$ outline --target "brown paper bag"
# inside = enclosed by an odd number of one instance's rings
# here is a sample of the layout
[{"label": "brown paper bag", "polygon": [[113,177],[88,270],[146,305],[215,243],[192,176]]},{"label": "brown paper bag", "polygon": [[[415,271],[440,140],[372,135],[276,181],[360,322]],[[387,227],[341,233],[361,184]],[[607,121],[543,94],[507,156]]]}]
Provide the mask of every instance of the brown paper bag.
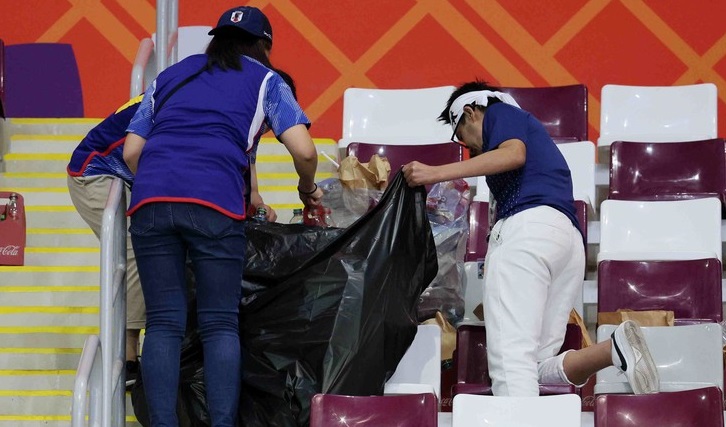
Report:
[{"label": "brown paper bag", "polygon": [[425,320],[422,324],[431,324],[441,326],[441,360],[444,361],[449,360],[453,358],[453,352],[456,347],[456,328],[444,317],[442,313],[437,311],[435,317],[430,319]]},{"label": "brown paper bag", "polygon": [[368,163],[361,163],[356,156],[349,156],[344,158],[341,162],[339,168],[339,178],[343,186],[349,189],[369,189],[384,190],[388,183],[388,178],[391,168],[388,160],[379,156],[375,153]]},{"label": "brown paper bag", "polygon": [[579,313],[574,309],[572,309],[569,317],[568,324],[574,324],[578,325],[581,331],[582,335],[582,348],[588,347],[592,345],[592,341],[587,328],[584,321]]},{"label": "brown paper bag", "polygon": [[602,312],[598,313],[598,325],[609,324],[617,325],[626,320],[634,320],[641,326],[674,326],[674,311],[659,310],[639,311],[620,309],[615,312]]}]

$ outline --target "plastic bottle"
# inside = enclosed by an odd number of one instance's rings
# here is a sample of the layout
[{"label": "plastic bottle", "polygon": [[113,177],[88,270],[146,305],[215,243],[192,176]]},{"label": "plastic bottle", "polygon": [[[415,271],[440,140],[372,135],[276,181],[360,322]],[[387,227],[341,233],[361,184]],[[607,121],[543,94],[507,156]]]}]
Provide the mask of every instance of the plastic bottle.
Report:
[{"label": "plastic bottle", "polygon": [[323,218],[324,226],[329,227],[335,227],[334,220],[333,222],[332,216],[332,212],[330,208],[329,207],[325,207],[323,212],[324,212]]},{"label": "plastic bottle", "polygon": [[299,208],[295,208],[297,209],[293,209],[293,216],[289,222],[291,224],[302,224],[304,219],[303,214],[303,209]]},{"label": "plastic bottle", "polygon": [[18,211],[17,198],[17,194],[13,193],[10,196],[10,200],[8,204],[6,209],[7,217],[11,218],[12,219],[18,219]]},{"label": "plastic bottle", "polygon": [[257,207],[256,212],[253,217],[253,219],[259,221],[263,221],[261,222],[267,221],[267,210],[264,206],[261,206]]}]

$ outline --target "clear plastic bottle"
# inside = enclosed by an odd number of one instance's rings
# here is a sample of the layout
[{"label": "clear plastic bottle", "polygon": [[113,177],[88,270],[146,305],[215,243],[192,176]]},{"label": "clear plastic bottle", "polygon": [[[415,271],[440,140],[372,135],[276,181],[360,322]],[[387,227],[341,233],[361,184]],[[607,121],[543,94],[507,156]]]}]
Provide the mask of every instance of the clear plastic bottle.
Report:
[{"label": "clear plastic bottle", "polygon": [[267,209],[263,206],[258,206],[255,213],[252,219],[263,222],[267,221]]},{"label": "clear plastic bottle", "polygon": [[302,224],[304,218],[303,213],[303,209],[299,208],[295,208],[297,209],[293,209],[293,216],[289,222],[291,224]]},{"label": "clear plastic bottle", "polygon": [[335,224],[332,218],[332,212],[330,208],[326,207],[325,207],[323,213],[324,211],[323,223],[324,221],[324,226],[329,227],[335,227]]},{"label": "clear plastic bottle", "polygon": [[13,193],[10,196],[9,200],[10,200],[8,204],[6,209],[7,217],[13,219],[18,219],[18,211],[17,198],[17,194]]}]

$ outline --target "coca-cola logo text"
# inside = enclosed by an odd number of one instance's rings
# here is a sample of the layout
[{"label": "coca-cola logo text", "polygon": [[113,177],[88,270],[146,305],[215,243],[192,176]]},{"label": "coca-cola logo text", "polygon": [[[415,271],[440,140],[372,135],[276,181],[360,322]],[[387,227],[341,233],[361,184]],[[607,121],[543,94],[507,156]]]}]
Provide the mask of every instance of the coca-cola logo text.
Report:
[{"label": "coca-cola logo text", "polygon": [[20,246],[16,245],[6,245],[8,246],[0,247],[0,255],[7,256],[15,256],[19,255]]}]

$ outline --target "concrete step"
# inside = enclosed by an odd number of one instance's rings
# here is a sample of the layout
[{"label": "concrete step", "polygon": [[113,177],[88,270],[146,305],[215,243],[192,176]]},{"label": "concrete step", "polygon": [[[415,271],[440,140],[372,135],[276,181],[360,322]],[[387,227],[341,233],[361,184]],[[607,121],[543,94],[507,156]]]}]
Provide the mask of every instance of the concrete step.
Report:
[{"label": "concrete step", "polygon": [[67,186],[60,187],[0,187],[0,191],[15,192],[19,193],[23,196],[25,206],[73,206],[68,190]]},{"label": "concrete step", "polygon": [[82,349],[82,347],[72,348],[15,348],[4,347],[0,349],[0,371],[13,369],[18,370],[73,370],[77,369]]},{"label": "concrete step", "polygon": [[7,153],[3,158],[4,172],[45,173],[65,173],[71,155],[63,154],[47,154],[25,153]]},{"label": "concrete step", "polygon": [[[0,416],[3,420],[14,421],[14,424],[5,424],[16,426],[33,424],[19,424],[23,422],[33,422],[39,419],[57,424],[34,424],[48,426],[70,426],[71,419],[70,415],[72,398],[72,388],[67,390],[47,390],[27,391],[17,390],[18,396],[6,396],[0,395],[0,408],[8,408],[7,415]],[[133,412],[130,393],[126,392],[126,426],[140,426]]]},{"label": "concrete step", "polygon": [[94,247],[57,247],[27,247],[25,253],[25,265],[32,266],[100,266],[100,250],[98,246]]},{"label": "concrete step", "polygon": [[52,286],[37,286],[33,287],[25,286],[0,286],[0,295],[4,304],[9,307],[22,307],[34,304],[46,306],[68,307],[75,306],[98,306],[100,299],[99,290],[99,286],[69,286],[56,285]]},{"label": "concrete step", "polygon": [[54,228],[51,223],[43,227],[28,227],[26,230],[26,239],[28,247],[52,247],[56,246],[71,247],[90,247],[99,245],[99,241],[90,228],[81,226],[78,228]]},{"label": "concrete step", "polygon": [[98,286],[100,278],[100,266],[26,266],[0,266],[0,276],[2,279],[0,282],[0,292],[7,286],[49,287],[50,286]]},{"label": "concrete step", "polygon": [[103,120],[101,118],[11,118],[4,121],[2,125],[4,134],[8,137],[17,134],[65,135],[85,135],[94,127]]},{"label": "concrete step", "polygon": [[[41,327],[27,328],[23,330],[14,327],[14,332],[7,329],[8,332],[0,334],[4,347],[13,348],[54,348],[58,349],[65,348],[82,348],[87,335],[98,334],[98,327],[64,327],[63,329],[47,326]],[[7,330],[0,328],[0,332]]]},{"label": "concrete step", "polygon": [[79,143],[83,139],[84,135],[74,135],[70,134],[56,135],[32,134],[14,134],[10,136],[9,145],[9,153],[72,153]]},{"label": "concrete step", "polygon": [[[44,327],[50,325],[54,327],[98,327],[99,317],[98,299],[94,305],[86,306],[81,306],[76,302],[72,305],[41,305],[29,306],[13,304],[0,306],[0,328],[17,328],[21,331],[26,328]],[[7,304],[4,300],[2,304]]]},{"label": "concrete step", "polygon": [[0,173],[0,187],[58,187],[67,186],[67,174],[64,172],[56,172],[52,173],[48,172],[40,172],[36,173],[26,172],[7,172],[5,173]]},{"label": "concrete step", "polygon": [[26,206],[26,226],[32,228],[40,228],[51,227],[61,229],[84,229],[89,227],[80,215],[79,215],[74,206],[42,206],[36,205],[34,206]]}]

